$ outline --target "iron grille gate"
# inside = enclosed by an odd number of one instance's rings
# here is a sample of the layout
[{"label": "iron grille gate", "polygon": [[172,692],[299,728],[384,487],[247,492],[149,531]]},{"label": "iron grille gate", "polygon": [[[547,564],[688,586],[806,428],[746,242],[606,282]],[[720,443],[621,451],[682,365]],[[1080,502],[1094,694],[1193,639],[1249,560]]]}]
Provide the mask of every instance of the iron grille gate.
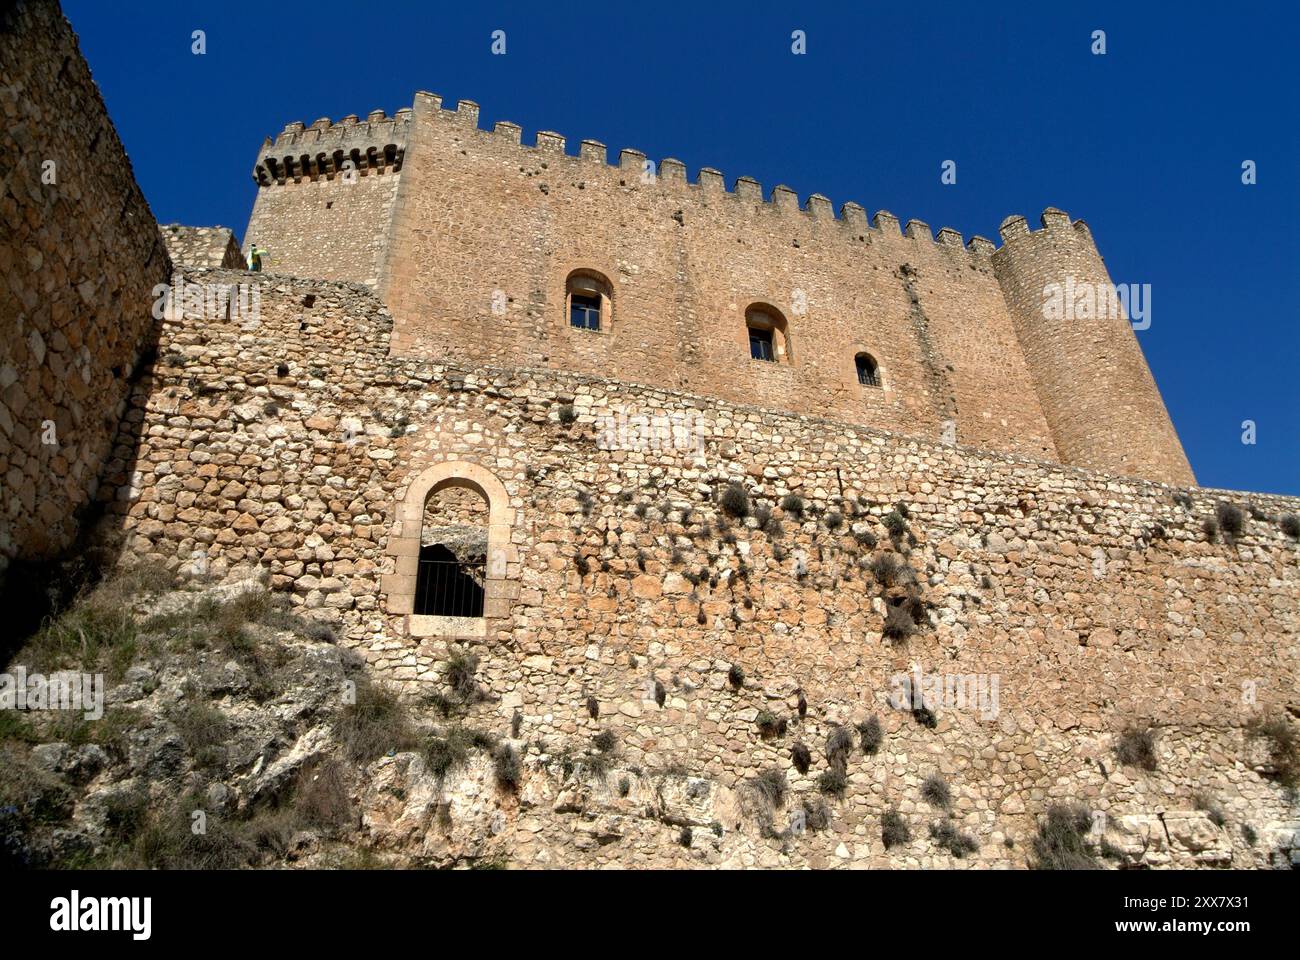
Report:
[{"label": "iron grille gate", "polygon": [[470,617],[483,616],[485,563],[430,560],[421,560],[418,567],[414,612],[419,615]]}]

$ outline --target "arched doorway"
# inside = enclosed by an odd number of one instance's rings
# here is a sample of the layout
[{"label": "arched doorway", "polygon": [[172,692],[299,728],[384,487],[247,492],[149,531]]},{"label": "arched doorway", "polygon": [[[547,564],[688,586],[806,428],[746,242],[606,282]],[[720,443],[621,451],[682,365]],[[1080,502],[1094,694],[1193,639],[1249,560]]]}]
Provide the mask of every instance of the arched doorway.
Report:
[{"label": "arched doorway", "polygon": [[414,600],[413,614],[426,616],[482,617],[484,605],[489,506],[482,494],[470,487],[448,485],[430,491],[426,500],[421,524],[419,560]]}]

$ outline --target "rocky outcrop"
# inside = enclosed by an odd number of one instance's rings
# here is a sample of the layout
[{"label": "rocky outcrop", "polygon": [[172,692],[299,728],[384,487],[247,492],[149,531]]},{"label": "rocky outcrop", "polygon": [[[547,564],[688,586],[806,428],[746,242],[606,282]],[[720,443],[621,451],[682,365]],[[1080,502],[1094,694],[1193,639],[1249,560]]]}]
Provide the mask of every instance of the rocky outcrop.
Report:
[{"label": "rocky outcrop", "polygon": [[421,536],[421,546],[440,544],[450,550],[461,563],[482,563],[486,556],[488,539],[486,530],[481,527],[457,525],[442,527],[424,527]]}]

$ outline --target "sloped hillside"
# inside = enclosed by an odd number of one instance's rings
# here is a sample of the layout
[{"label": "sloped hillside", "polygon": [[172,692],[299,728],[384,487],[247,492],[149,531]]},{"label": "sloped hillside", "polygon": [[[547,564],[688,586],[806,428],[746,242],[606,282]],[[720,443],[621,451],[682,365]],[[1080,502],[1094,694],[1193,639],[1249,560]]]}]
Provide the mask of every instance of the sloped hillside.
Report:
[{"label": "sloped hillside", "polygon": [[[30,639],[13,659],[31,675],[67,670],[104,675],[103,716],[88,720],[84,710],[0,710],[0,855],[8,866],[54,867],[231,868],[298,864],[318,866],[453,864],[467,857],[420,848],[409,857],[401,844],[387,843],[384,830],[367,826],[366,806],[384,807],[372,787],[397,794],[437,791],[421,755],[441,728],[416,729],[398,698],[370,682],[361,658],[335,645],[330,627],[291,614],[256,577],[237,570],[222,583],[178,583],[168,574],[140,567],[89,592]],[[457,734],[469,744],[454,759],[458,766],[470,761],[470,752],[496,749],[495,737]],[[486,847],[472,861],[493,856]]]}]

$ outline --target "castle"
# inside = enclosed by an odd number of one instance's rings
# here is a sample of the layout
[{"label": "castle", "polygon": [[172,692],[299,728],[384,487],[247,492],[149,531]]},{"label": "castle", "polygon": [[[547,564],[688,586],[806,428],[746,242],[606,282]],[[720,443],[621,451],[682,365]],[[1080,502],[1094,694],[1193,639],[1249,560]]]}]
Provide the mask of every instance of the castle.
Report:
[{"label": "castle", "polygon": [[[736,180],[706,169],[690,184],[681,165],[584,142],[575,158],[551,132],[526,147],[514,123],[479,129],[477,106],[418,93],[410,109],[288,127],[256,157],[256,203],[243,241],[266,251],[265,272],[243,270],[228,231],[156,226],[71,33],[53,3],[21,2],[0,37],[4,152],[17,158],[5,186],[4,343],[0,345],[0,472],[6,487],[0,555],[50,556],[86,536],[129,563],[143,558],[207,576],[252,569],[413,697],[446,689],[454,656],[477,657],[472,717],[509,733],[529,771],[519,797],[499,796],[481,768],[444,787],[455,826],[434,830],[433,808],[410,799],[398,818],[436,849],[505,844],[520,865],[950,866],[959,854],[923,834],[904,848],[882,845],[879,822],[887,810],[920,824],[939,815],[921,785],[935,775],[953,785],[944,820],[974,837],[976,865],[1016,867],[1048,803],[1075,799],[1104,815],[1099,829],[1127,865],[1266,865],[1293,850],[1298,813],[1246,729],[1257,716],[1297,716],[1298,548],[1283,519],[1300,511],[1296,498],[1198,489],[1127,318],[1058,320],[1043,310],[1049,286],[1111,284],[1088,227],[1057,210],[1004,222],[1000,245],[845,205]],[[779,769],[813,825],[755,809],[748,783]],[[1135,770],[1114,761],[1116,739],[1135,728],[1157,731],[1158,770]],[[608,777],[585,777],[565,760],[603,731],[619,743]],[[1193,798],[1207,790],[1259,843],[1216,824]],[[847,762],[842,733],[875,721],[880,742]],[[57,184],[41,183],[41,159],[64,158],[70,143],[95,163],[60,163]],[[994,680],[995,709],[948,695]],[[155,317],[159,287],[183,293]],[[899,701],[900,676],[927,697]]]},{"label": "castle", "polygon": [[[418,92],[410,109],[290,125],[260,149],[253,174],[259,190],[244,239],[269,249],[273,273],[366,283],[393,313],[392,354],[476,365],[558,369],[805,414],[1079,467],[1182,484],[1194,479],[1130,325],[1123,315],[1063,319],[1044,316],[1044,289],[1053,284],[1112,289],[1087,225],[1055,209],[1044,212],[1041,231],[1029,231],[1023,216],[1003,222],[1000,249],[980,236],[963,245],[959,232],[910,220],[901,232],[896,217],[847,202],[835,217],[829,199],[815,194],[802,206],[791,190],[778,185],[767,198],[760,183],[742,176],[728,192],[722,173],[706,168],[690,183],[679,160],[650,161],[639,151],[623,148],[612,166],[604,144],[584,139],[575,158],[558,133],[538,132],[535,147],[522,146],[520,126],[504,121],[480,130],[478,105],[465,100],[446,111],[436,95]],[[574,294],[597,299],[595,323],[576,327],[569,308]],[[771,362],[753,363],[754,351],[765,352]]]}]

